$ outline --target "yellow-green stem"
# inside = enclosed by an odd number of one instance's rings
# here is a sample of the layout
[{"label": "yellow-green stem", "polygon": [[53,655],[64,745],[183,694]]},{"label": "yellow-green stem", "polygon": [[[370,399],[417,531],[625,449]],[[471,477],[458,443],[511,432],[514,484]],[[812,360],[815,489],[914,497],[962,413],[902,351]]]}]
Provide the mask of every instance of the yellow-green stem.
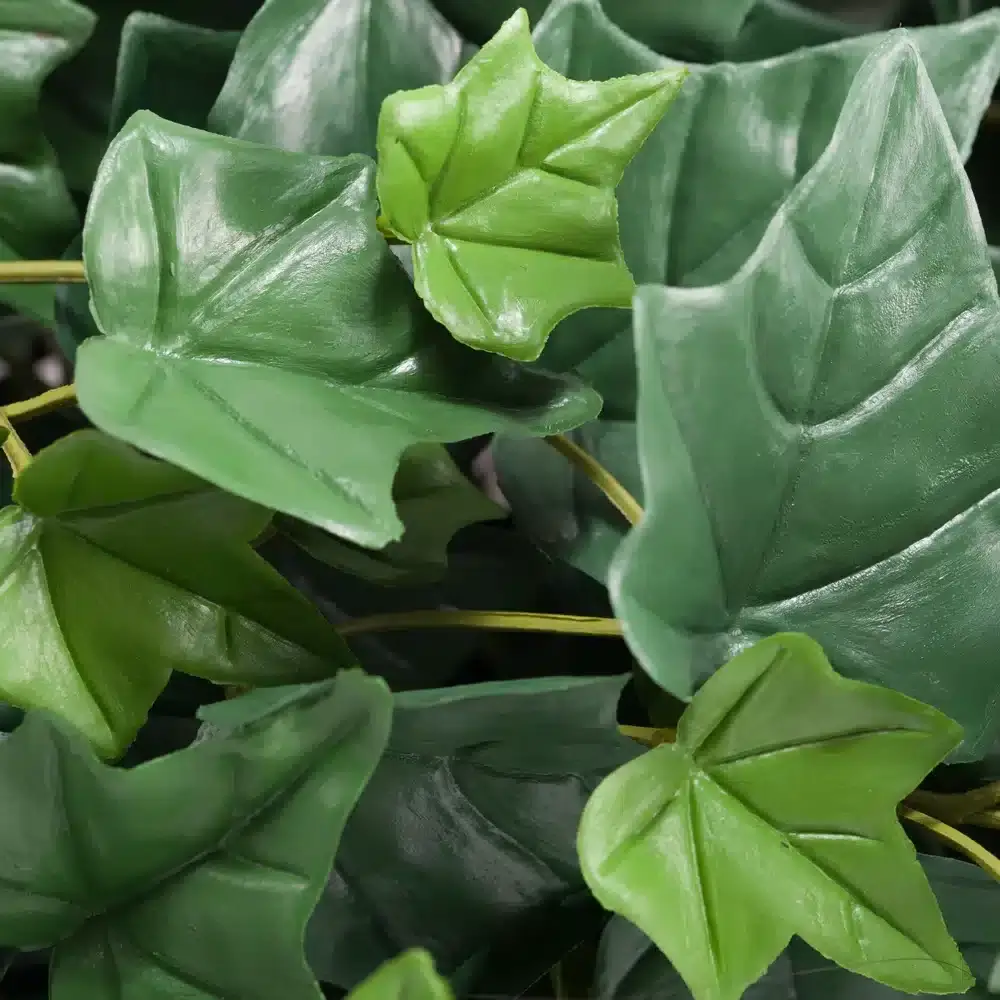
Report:
[{"label": "yellow-green stem", "polygon": [[49,390],[37,396],[10,404],[2,408],[4,415],[11,423],[43,415],[71,405],[75,405],[77,400],[75,386],[71,384]]},{"label": "yellow-green stem", "polygon": [[5,413],[0,409],[0,426],[5,435],[2,445],[3,451],[15,478],[31,463],[32,455],[10,423]]},{"label": "yellow-green stem", "polygon": [[43,284],[84,282],[86,278],[82,261],[41,260],[16,261],[0,262],[0,284],[9,283]]},{"label": "yellow-green stem", "polygon": [[621,623],[616,619],[582,616],[496,611],[475,611],[465,610],[445,611],[429,610],[375,615],[354,620],[339,626],[340,634],[346,636],[383,631],[434,628],[469,628],[506,631],[548,632],[609,637],[621,637]]},{"label": "yellow-green stem", "polygon": [[899,812],[903,818],[923,826],[958,852],[966,856],[994,878],[1000,881],[1000,860],[970,837],[941,820],[904,805]]},{"label": "yellow-green stem", "polygon": [[613,475],[592,456],[563,434],[546,437],[545,441],[581,470],[584,474],[607,498],[614,505],[630,524],[634,526],[641,520],[643,512],[641,506]]}]

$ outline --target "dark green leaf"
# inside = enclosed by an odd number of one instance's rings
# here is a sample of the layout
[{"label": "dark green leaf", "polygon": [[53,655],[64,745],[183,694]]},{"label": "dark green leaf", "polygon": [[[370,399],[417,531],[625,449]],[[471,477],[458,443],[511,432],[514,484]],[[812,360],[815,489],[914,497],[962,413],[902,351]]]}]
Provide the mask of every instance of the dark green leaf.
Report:
[{"label": "dark green leaf", "polygon": [[7,507],[0,519],[0,558],[3,564],[3,629],[9,639],[0,649],[0,697],[19,706],[53,711],[81,730],[101,754],[117,755],[128,745],[173,668],[225,683],[271,684],[325,677],[352,660],[348,648],[320,614],[255,553],[250,545],[268,523],[270,512],[217,490],[185,472],[142,455],[94,431],[81,431],[61,440],[39,454],[17,480],[15,498],[21,507]]},{"label": "dark green leaf", "polygon": [[[872,34],[762,63],[693,68],[673,107],[627,170],[618,191],[620,227],[625,259],[638,281],[687,286],[707,285],[731,278],[757,246],[774,212],[827,148],[850,84],[864,60],[886,37]],[[962,156],[967,155],[1000,70],[1000,11],[953,25],[915,30],[909,35],[924,60]],[[536,31],[537,51],[553,68],[570,76],[603,79],[675,66],[636,44],[607,21],[595,0],[560,0]],[[628,313],[594,310],[566,320],[551,338],[541,363],[551,370],[577,370],[605,396],[604,418],[633,419],[635,411],[635,365]]]},{"label": "dark green leaf", "polygon": [[462,39],[426,0],[268,0],[249,25],[241,41],[226,83],[211,115],[212,128],[224,134],[290,150],[341,156],[356,152],[374,155],[377,120],[382,101],[394,92],[447,82],[456,73],[462,53]]},{"label": "dark green leaf", "polygon": [[[864,25],[832,17],[791,0],[757,0],[736,39],[725,51],[726,58],[740,63],[767,59],[810,47],[823,45],[862,34],[868,29]],[[890,28],[899,24],[888,19],[883,27]]]},{"label": "dark green leaf", "polygon": [[524,10],[514,15],[448,85],[395,94],[384,102],[378,126],[378,190],[385,226],[413,247],[414,285],[432,313],[461,343],[529,362],[538,357],[554,324],[585,306],[628,307],[634,287],[619,241],[615,188],[625,168],[666,111],[684,79],[684,70],[675,67],[598,84],[570,81],[543,65],[534,50]]},{"label": "dark green leaf", "polygon": [[935,13],[940,21],[948,21],[967,18],[993,6],[992,0],[931,0]]},{"label": "dark green leaf", "polygon": [[[0,942],[25,947],[53,944],[50,1000],[98,1000],[238,997],[242,1000],[317,1000],[322,996],[303,957],[303,932],[331,863],[343,826],[386,744],[392,701],[383,682],[347,670],[330,682],[287,690],[276,705],[227,734],[129,770],[99,765],[68,732],[33,714],[0,746],[0,796],[6,804],[0,829]],[[62,794],[39,794],[40,789],[58,789]]]},{"label": "dark green leaf", "polygon": [[530,371],[502,359],[466,350],[433,323],[374,225],[373,165],[364,157],[330,159],[277,150],[174,125],[141,111],[114,141],[96,184],[83,245],[96,320],[107,336],[88,339],[78,353],[77,387],[85,414],[104,429],[247,498],[332,531],[358,544],[379,547],[403,534],[390,491],[400,455],[414,442],[457,440],[496,430],[542,434],[570,428],[595,415],[600,399],[574,380]]},{"label": "dark green leaf", "polygon": [[896,814],[896,806],[960,740],[961,728],[939,713],[894,691],[838,677],[812,639],[784,633],[762,641],[725,665],[701,688],[679,722],[676,743],[662,745],[610,774],[591,797],[579,826],[581,868],[593,893],[605,907],[626,917],[650,937],[680,973],[697,1000],[735,1000],[768,969],[795,933],[843,967],[898,989],[914,992],[961,992],[973,984]]}]

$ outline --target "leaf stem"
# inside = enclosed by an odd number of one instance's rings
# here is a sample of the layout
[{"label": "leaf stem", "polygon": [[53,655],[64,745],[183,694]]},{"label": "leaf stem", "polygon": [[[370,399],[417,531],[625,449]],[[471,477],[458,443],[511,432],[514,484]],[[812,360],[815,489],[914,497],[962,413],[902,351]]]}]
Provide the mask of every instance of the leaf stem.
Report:
[{"label": "leaf stem", "polygon": [[641,520],[643,513],[642,507],[614,476],[591,455],[563,434],[545,437],[546,442],[582,471],[619,511],[633,527]]},{"label": "leaf stem", "polygon": [[450,611],[428,610],[380,614],[354,620],[339,626],[340,634],[346,636],[379,631],[433,628],[469,628],[490,630],[542,632],[613,637],[620,637],[623,633],[618,619],[582,616],[517,612],[458,610]]},{"label": "leaf stem", "polygon": [[71,405],[75,405],[77,399],[75,385],[70,384],[52,389],[28,399],[10,404],[2,408],[4,416],[12,423],[20,420],[24,420],[43,415]]},{"label": "leaf stem", "polygon": [[1000,882],[1000,859],[965,834],[942,821],[905,805],[901,810],[901,816],[924,827],[949,844],[957,851],[967,857]]},{"label": "leaf stem", "polygon": [[0,409],[0,428],[4,434],[2,448],[15,478],[31,463],[32,455],[10,423],[5,413]]},{"label": "leaf stem", "polygon": [[43,284],[60,283],[78,283],[86,280],[83,261],[41,260],[16,261],[0,262],[0,284],[9,283]]},{"label": "leaf stem", "polygon": [[676,742],[677,730],[669,727],[659,728],[641,727],[619,724],[618,729],[620,734],[652,748],[667,743]]},{"label": "leaf stem", "polygon": [[993,781],[982,787],[962,793],[937,793],[922,791],[915,792],[907,799],[915,806],[953,825],[992,825],[976,822],[982,814],[988,815],[1000,806],[1000,781]]}]

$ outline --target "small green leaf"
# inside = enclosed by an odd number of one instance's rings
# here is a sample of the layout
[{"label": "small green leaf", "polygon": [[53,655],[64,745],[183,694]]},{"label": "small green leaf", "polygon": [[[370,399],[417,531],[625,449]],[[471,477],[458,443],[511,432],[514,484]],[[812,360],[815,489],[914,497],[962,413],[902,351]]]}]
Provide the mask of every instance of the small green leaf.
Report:
[{"label": "small green leaf", "polygon": [[447,545],[459,530],[473,523],[504,518],[507,512],[488,498],[463,476],[445,448],[434,443],[411,446],[403,455],[393,485],[393,499],[404,530],[402,538],[379,550],[363,549],[302,521],[280,516],[274,522],[280,531],[315,558],[348,573],[386,586],[429,582],[443,576],[447,567]]},{"label": "small green leaf", "polygon": [[103,756],[116,756],[126,748],[174,668],[223,683],[271,684],[325,677],[353,661],[348,648],[320,614],[255,553],[250,544],[269,522],[270,512],[217,490],[183,471],[142,455],[94,431],[81,431],[62,439],[37,455],[15,484],[15,506],[0,514],[0,576],[3,582],[2,627],[9,640],[0,647],[0,697],[22,707],[50,710],[76,726]]},{"label": "small green leaf", "polygon": [[355,153],[374,155],[378,115],[383,100],[394,92],[449,81],[458,67],[463,50],[462,39],[426,0],[268,0],[245,30],[227,79],[210,118],[213,131],[289,150],[340,156]]},{"label": "small green leaf", "polygon": [[411,949],[388,961],[349,994],[348,1000],[453,1000],[453,995],[448,983],[437,974],[431,955],[423,949]]},{"label": "small green leaf", "polygon": [[[0,834],[0,941],[26,949],[51,945],[50,1000],[98,1000],[238,997],[243,1000],[320,1000],[322,995],[303,957],[303,935],[347,818],[384,749],[390,725],[391,697],[383,682],[351,669],[324,683],[290,690],[273,710],[261,712],[232,732],[128,770],[99,765],[73,737],[43,717],[32,715],[0,746],[0,796],[6,804]],[[38,789],[63,788],[63,794],[39,795]]]},{"label": "small green leaf", "polygon": [[284,151],[180,127],[140,111],[113,142],[96,183],[83,242],[95,319],[107,336],[91,338],[78,350],[77,385],[82,408],[97,426],[255,502],[315,524],[357,544],[377,547],[399,538],[404,528],[391,501],[392,482],[401,455],[414,442],[458,440],[497,430],[541,435],[567,429],[595,415],[600,399],[573,379],[531,371],[501,359],[465,350],[432,322],[375,226],[373,166],[365,157],[331,159]]},{"label": "small green leaf", "polygon": [[894,691],[838,677],[816,644],[803,635],[783,634],[766,639],[736,657],[706,682],[680,720],[676,744],[661,745],[607,777],[588,802],[579,829],[580,861],[588,884],[603,906],[626,917],[650,937],[676,967],[697,1000],[736,1000],[762,975],[796,934],[843,967],[906,992],[963,992],[973,981],[944,923],[931,890],[896,815],[896,806],[960,740],[960,728],[941,714]]},{"label": "small green leaf", "polygon": [[521,9],[449,84],[392,95],[383,105],[378,127],[378,192],[387,226],[400,238],[413,245],[414,285],[434,316],[463,344],[522,360],[537,359],[552,328],[560,319],[587,306],[629,306],[634,285],[619,243],[615,189],[624,170],[675,97],[686,73],[675,67],[599,84],[571,82],[543,65],[532,46],[527,15]]}]

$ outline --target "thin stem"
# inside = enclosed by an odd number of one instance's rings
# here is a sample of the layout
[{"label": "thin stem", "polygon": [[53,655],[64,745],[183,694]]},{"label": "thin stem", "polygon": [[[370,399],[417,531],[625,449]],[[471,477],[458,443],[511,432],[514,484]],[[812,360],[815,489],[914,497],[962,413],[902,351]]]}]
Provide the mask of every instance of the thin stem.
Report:
[{"label": "thin stem", "polygon": [[1000,859],[965,834],[940,820],[914,809],[904,806],[901,810],[901,816],[924,827],[949,844],[957,851],[963,854],[996,879],[1000,881]]},{"label": "thin stem", "polygon": [[49,390],[39,395],[26,400],[13,403],[3,407],[3,413],[11,423],[43,415],[71,405],[75,405],[77,399],[75,386],[71,384]]},{"label": "thin stem", "polygon": [[641,520],[643,513],[641,506],[613,475],[592,456],[564,435],[553,435],[545,438],[546,442],[559,452],[582,471],[619,511],[632,526],[636,525]]},{"label": "thin stem", "polygon": [[51,260],[43,261],[28,260],[24,261],[12,261],[0,263],[0,284],[11,283],[43,284],[84,282],[86,280],[83,261],[71,261]]},{"label": "thin stem", "polygon": [[669,727],[659,728],[641,727],[619,724],[618,729],[621,734],[651,748],[667,743],[676,742],[677,730]]},{"label": "thin stem", "polygon": [[1000,807],[1000,781],[993,781],[982,787],[961,793],[937,793],[922,791],[915,792],[908,798],[915,806],[954,825],[975,824],[975,817]]},{"label": "thin stem", "polygon": [[468,628],[505,631],[543,632],[611,637],[621,637],[621,623],[616,619],[582,616],[498,611],[483,611],[461,610],[448,611],[428,610],[374,615],[345,623],[338,628],[343,636],[382,631],[433,628]]},{"label": "thin stem", "polygon": [[15,478],[31,463],[32,455],[10,423],[5,413],[0,409],[0,428],[5,434],[2,445],[2,449],[10,465]]}]

